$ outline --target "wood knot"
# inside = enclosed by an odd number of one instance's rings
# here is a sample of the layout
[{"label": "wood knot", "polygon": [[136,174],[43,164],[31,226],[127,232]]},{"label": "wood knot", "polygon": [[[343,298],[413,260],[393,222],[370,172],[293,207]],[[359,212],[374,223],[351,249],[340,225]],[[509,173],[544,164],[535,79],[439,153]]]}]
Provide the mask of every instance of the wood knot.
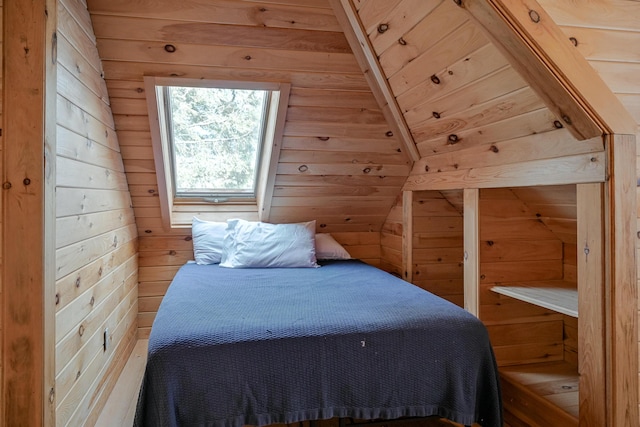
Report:
[{"label": "wood knot", "polygon": [[192,240],[192,236],[185,236],[184,240],[186,241],[190,241]]},{"label": "wood knot", "polygon": [[60,301],[60,297],[59,293],[56,293],[55,298],[55,304],[58,305],[59,305]]},{"label": "wood knot", "polygon": [[429,172],[430,169],[428,165],[425,165],[425,172]]},{"label": "wood knot", "polygon": [[440,84],[440,81],[439,77],[435,74],[433,74],[430,78],[431,81],[435,84]]},{"label": "wood knot", "polygon": [[462,0],[453,0],[453,1],[456,5],[461,7],[462,5]]},{"label": "wood knot", "polygon": [[560,129],[564,127],[562,123],[560,121],[556,120],[553,123],[555,128]]},{"label": "wood knot", "polygon": [[440,113],[433,111],[435,112],[432,112],[433,117],[437,119],[440,119],[441,117]]},{"label": "wood knot", "polygon": [[491,151],[494,153],[498,153],[499,151],[498,147],[494,145],[493,144],[490,148],[490,152]]},{"label": "wood knot", "polygon": [[389,137],[393,137],[394,135],[395,134],[391,131],[387,131],[385,134],[385,136]]},{"label": "wood knot", "polygon": [[490,245],[490,247],[494,245],[494,241],[490,240],[486,242],[489,247]]},{"label": "wood knot", "polygon": [[308,169],[309,169],[307,165],[300,165],[298,168],[299,172],[303,173],[304,172],[308,171]]},{"label": "wood knot", "polygon": [[153,232],[151,231],[153,230],[147,229],[146,228],[145,233],[150,234]]},{"label": "wood knot", "polygon": [[570,37],[569,39],[574,46],[577,47],[579,43],[578,42],[577,38],[573,37]]},{"label": "wood knot", "polygon": [[149,189],[148,192],[149,194],[153,194],[157,191],[154,189]]},{"label": "wood knot", "polygon": [[399,44],[404,46],[407,45],[406,39],[405,41],[401,36],[398,40],[398,42]]},{"label": "wood knot", "polygon": [[175,46],[171,44],[167,44],[164,46],[164,50],[169,53],[173,53],[177,50]]},{"label": "wood knot", "polygon": [[324,136],[322,137],[317,137],[317,139],[319,139],[321,141],[325,142],[329,140],[330,138],[331,137]]},{"label": "wood knot", "polygon": [[95,300],[94,296],[92,296],[89,303],[92,306],[94,306],[95,302]]},{"label": "wood knot", "polygon": [[571,119],[567,115],[563,115],[562,118],[565,123],[569,125],[573,124],[572,123]]},{"label": "wood knot", "polygon": [[176,255],[176,251],[174,250],[170,250],[169,253],[169,255],[174,256]]},{"label": "wood knot", "polygon": [[320,224],[319,227],[322,228],[326,228],[327,226],[327,225],[323,223],[324,224]]},{"label": "wood knot", "polygon": [[76,288],[79,288],[81,283],[81,278],[79,277],[77,277],[75,283]]},{"label": "wood knot", "polygon": [[529,12],[529,16],[532,22],[537,23],[539,23],[541,19],[539,14],[538,12],[534,10],[530,10]]},{"label": "wood knot", "polygon": [[253,58],[249,55],[246,55],[243,59],[247,60],[248,61],[252,59]]},{"label": "wood knot", "polygon": [[378,33],[382,34],[386,32],[389,28],[389,25],[386,23],[381,23],[377,28]]},{"label": "wood knot", "polygon": [[455,144],[459,142],[459,138],[456,134],[452,134],[448,136],[448,143],[451,145]]},{"label": "wood knot", "polygon": [[367,174],[371,172],[371,168],[369,167],[367,167],[363,169],[363,173]]},{"label": "wood knot", "polygon": [[84,325],[81,324],[79,327],[78,332],[79,336],[83,336],[84,332],[85,332],[85,328]]}]

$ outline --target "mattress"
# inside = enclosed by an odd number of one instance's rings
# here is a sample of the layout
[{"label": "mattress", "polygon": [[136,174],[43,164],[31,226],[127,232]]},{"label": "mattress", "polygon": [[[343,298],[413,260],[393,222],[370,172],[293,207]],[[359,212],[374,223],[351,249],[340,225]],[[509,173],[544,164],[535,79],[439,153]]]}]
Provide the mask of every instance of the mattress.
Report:
[{"label": "mattress", "polygon": [[135,426],[194,426],[235,427],[344,417],[379,419],[436,415],[467,425],[478,423],[485,427],[502,426],[502,412],[498,373],[486,329],[478,319],[460,308],[426,291],[362,262],[352,260],[326,262],[319,268],[224,269],[214,265],[187,264],[178,271],[159,308],[149,339],[148,361],[139,397],[135,420]]}]

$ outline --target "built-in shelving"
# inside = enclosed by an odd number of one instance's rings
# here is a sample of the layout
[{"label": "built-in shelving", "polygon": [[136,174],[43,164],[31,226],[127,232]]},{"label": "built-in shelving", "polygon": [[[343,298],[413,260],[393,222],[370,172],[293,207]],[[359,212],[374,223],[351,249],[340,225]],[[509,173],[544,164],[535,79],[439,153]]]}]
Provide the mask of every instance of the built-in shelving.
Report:
[{"label": "built-in shelving", "polygon": [[576,284],[559,280],[554,281],[534,282],[523,282],[505,283],[492,287],[491,290],[497,293],[504,295],[552,310],[573,317],[578,318],[578,293]]}]

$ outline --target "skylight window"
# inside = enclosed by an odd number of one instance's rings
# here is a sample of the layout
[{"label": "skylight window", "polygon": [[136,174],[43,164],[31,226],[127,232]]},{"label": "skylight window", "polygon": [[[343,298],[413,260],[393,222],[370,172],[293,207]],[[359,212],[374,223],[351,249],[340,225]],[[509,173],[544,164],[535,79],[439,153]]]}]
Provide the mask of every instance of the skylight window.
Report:
[{"label": "skylight window", "polygon": [[165,86],[166,109],[171,151],[173,155],[173,168],[176,197],[200,196],[205,197],[255,197],[259,159],[263,144],[265,123],[270,95],[268,90],[202,87]]},{"label": "skylight window", "polygon": [[221,212],[234,212],[233,205],[244,205],[238,212],[254,212],[257,217],[266,218],[269,212],[290,89],[287,83],[220,81],[147,76],[145,85],[154,158],[163,222],[166,228],[188,226],[193,215],[215,217],[216,205],[227,205]]}]

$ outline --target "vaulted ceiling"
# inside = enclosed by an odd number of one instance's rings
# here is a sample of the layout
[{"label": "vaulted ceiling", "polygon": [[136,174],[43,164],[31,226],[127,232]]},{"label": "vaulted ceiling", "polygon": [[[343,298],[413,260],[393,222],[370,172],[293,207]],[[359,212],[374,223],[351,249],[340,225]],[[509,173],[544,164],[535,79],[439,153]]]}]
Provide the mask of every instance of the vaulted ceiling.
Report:
[{"label": "vaulted ceiling", "polygon": [[[269,221],[284,222],[316,219],[322,231],[379,231],[410,173],[428,175],[467,169],[481,157],[487,165],[523,160],[519,140],[535,138],[541,146],[537,157],[567,155],[562,148],[571,142],[571,155],[575,154],[575,138],[486,36],[482,28],[451,0],[362,0],[353,2],[361,30],[365,32],[402,119],[397,123],[389,123],[350,47],[329,0],[183,1],[178,6],[172,0],[87,0],[90,11],[140,233],[163,234],[143,81],[145,75],[198,78],[292,82],[292,87]],[[640,40],[640,26],[631,18],[623,20],[624,12],[590,3],[590,8],[603,7],[602,23],[585,23],[572,0],[541,1],[570,37],[578,39],[578,47],[640,122],[640,89],[630,70],[640,71],[638,52],[614,48],[620,43]],[[406,125],[420,158],[414,165],[396,130]],[[631,16],[640,3],[628,0],[614,0]],[[583,153],[602,150],[601,144],[591,141],[580,146]]]}]

